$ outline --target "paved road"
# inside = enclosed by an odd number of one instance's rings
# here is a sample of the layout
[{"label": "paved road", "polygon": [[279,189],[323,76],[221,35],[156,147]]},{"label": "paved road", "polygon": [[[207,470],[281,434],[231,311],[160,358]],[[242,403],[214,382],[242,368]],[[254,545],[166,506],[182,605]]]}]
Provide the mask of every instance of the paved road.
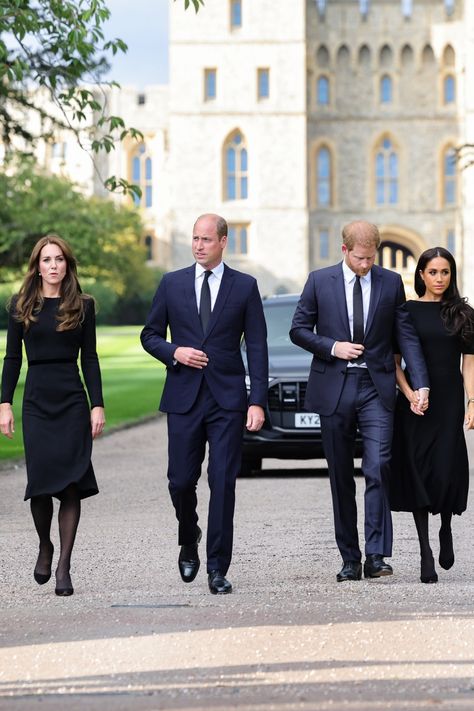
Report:
[{"label": "paved road", "polygon": [[[337,585],[335,575],[341,564],[333,540],[329,487],[325,476],[269,476],[239,481],[234,560],[229,575],[235,587],[232,596],[216,597],[209,595],[204,567],[193,584],[184,586],[177,572],[176,526],[166,488],[166,439],[164,419],[110,435],[97,443],[93,457],[102,494],[85,501],[73,567],[74,597],[56,598],[52,581],[41,588],[32,579],[37,545],[27,506],[22,500],[25,475],[23,466],[0,472],[0,710],[154,711],[158,709],[235,709],[256,711],[325,710],[373,711],[377,709],[474,709],[474,575],[472,538],[474,505],[455,522],[456,563],[452,571],[440,571],[439,585],[422,585],[418,579],[418,551],[410,514],[395,515],[394,577]],[[207,489],[204,479],[199,486],[201,513],[207,509]],[[474,437],[467,438],[474,464]]]}]

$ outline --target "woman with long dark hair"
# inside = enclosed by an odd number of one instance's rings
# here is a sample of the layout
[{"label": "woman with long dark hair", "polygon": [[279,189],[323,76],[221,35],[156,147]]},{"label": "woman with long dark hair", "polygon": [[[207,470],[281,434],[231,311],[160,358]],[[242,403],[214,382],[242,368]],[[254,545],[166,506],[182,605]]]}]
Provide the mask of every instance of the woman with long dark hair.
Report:
[{"label": "woman with long dark hair", "polygon": [[[81,510],[81,499],[99,493],[91,461],[92,439],[101,433],[105,424],[100,370],[96,350],[94,299],[82,293],[78,279],[76,261],[69,245],[57,235],[51,234],[39,239],[31,253],[27,272],[19,292],[10,302],[6,353],[2,375],[0,409],[0,432],[11,439],[14,433],[13,398],[21,367],[23,341],[25,345],[28,364],[22,412],[27,478],[25,500],[30,499],[31,512],[39,538],[39,552],[33,576],[40,586],[50,580],[54,549],[50,535],[53,512],[53,497],[59,499],[59,527],[60,553],[56,569],[56,595],[66,596],[74,593],[70,573],[70,562]],[[90,406],[79,373],[77,361],[80,350],[81,368],[89,396]]]},{"label": "woman with long dark hair", "polygon": [[[396,357],[397,381],[400,390],[396,407],[394,431],[391,486],[391,505],[393,510],[412,511],[419,539],[421,558],[421,583],[436,583],[438,579],[429,538],[429,524],[428,513],[441,515],[441,525],[439,531],[439,564],[444,569],[451,568],[455,560],[451,524],[452,514],[462,514],[467,505],[469,474],[468,458],[463,425],[468,429],[474,429],[474,311],[460,295],[457,285],[455,260],[449,251],[439,246],[427,250],[421,255],[416,268],[414,284],[419,300],[407,302],[406,307],[411,315],[422,345],[430,377],[429,408],[420,408],[410,382],[410,373],[401,368],[400,357]],[[466,407],[464,401],[464,390],[466,394]]]}]

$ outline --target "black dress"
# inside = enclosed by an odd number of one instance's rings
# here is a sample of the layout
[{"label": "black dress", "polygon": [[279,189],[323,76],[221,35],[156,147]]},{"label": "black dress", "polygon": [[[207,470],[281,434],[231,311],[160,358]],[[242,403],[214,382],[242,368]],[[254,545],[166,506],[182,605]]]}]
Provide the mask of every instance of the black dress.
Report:
[{"label": "black dress", "polygon": [[469,465],[463,425],[465,411],[463,379],[461,373],[461,353],[474,353],[474,343],[467,347],[458,337],[449,335],[441,321],[441,302],[410,301],[405,305],[411,315],[422,345],[430,379],[429,408],[422,417],[412,413],[407,399],[402,393],[398,393],[395,415],[391,483],[390,490],[392,511],[412,511],[416,509],[426,509],[434,514],[442,512],[460,514],[466,509],[469,483]]},{"label": "black dress", "polygon": [[96,347],[94,300],[86,298],[84,322],[76,329],[58,332],[56,317],[60,298],[46,298],[37,320],[25,333],[22,325],[10,315],[7,336],[7,346],[2,377],[1,402],[12,402],[20,371],[22,356],[22,341],[24,340],[28,363],[22,411],[27,478],[25,500],[38,495],[57,495],[71,483],[76,483],[81,499],[96,494],[98,489],[91,461],[92,439],[89,404],[79,373],[77,361],[80,350],[82,372],[88,391],[91,407],[103,406],[101,379]]}]

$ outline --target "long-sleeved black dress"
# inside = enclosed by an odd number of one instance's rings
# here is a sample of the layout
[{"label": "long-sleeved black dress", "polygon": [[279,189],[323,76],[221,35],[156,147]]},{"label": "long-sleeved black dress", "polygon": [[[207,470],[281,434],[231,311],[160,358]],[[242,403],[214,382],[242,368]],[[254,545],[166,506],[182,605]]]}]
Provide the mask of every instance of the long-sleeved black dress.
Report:
[{"label": "long-sleeved black dress", "polygon": [[[390,493],[392,511],[413,511],[417,509],[426,509],[435,515],[442,512],[460,514],[466,509],[469,483],[469,464],[463,426],[465,408],[463,380],[460,368],[462,354],[474,354],[474,342],[468,345],[446,331],[440,316],[441,302],[407,301],[406,308],[410,313],[421,342],[430,378],[429,408],[422,417],[412,413],[408,401],[402,393],[398,394],[395,414]],[[411,375],[406,372],[408,381]]]},{"label": "long-sleeved black dress", "polygon": [[73,330],[57,331],[56,315],[60,302],[59,298],[46,298],[37,319],[25,333],[22,325],[10,314],[8,326],[6,355],[2,375],[1,402],[12,402],[20,371],[22,359],[22,342],[24,340],[28,364],[22,412],[27,478],[25,500],[38,495],[57,495],[72,483],[76,483],[81,498],[98,494],[98,488],[91,461],[92,439],[89,404],[80,376],[77,361],[80,350],[82,371],[92,407],[103,405],[101,377],[96,348],[95,313],[93,299],[85,299],[85,311],[83,323]]}]

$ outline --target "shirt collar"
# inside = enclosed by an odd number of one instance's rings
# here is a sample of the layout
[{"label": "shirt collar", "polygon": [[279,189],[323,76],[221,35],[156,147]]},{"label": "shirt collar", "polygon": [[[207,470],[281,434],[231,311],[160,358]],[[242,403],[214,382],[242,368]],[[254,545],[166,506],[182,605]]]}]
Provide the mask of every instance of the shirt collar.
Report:
[{"label": "shirt collar", "polygon": [[[224,263],[222,262],[212,269],[213,275],[221,281],[224,270]],[[196,280],[200,278],[206,270],[203,266],[196,262],[196,269],[195,276]]]},{"label": "shirt collar", "polygon": [[[348,284],[352,283],[355,279],[356,275],[355,274],[346,263],[343,259],[342,264],[343,275],[345,283]],[[361,281],[366,282],[364,283],[371,284],[371,270],[366,275],[361,277]]]}]

